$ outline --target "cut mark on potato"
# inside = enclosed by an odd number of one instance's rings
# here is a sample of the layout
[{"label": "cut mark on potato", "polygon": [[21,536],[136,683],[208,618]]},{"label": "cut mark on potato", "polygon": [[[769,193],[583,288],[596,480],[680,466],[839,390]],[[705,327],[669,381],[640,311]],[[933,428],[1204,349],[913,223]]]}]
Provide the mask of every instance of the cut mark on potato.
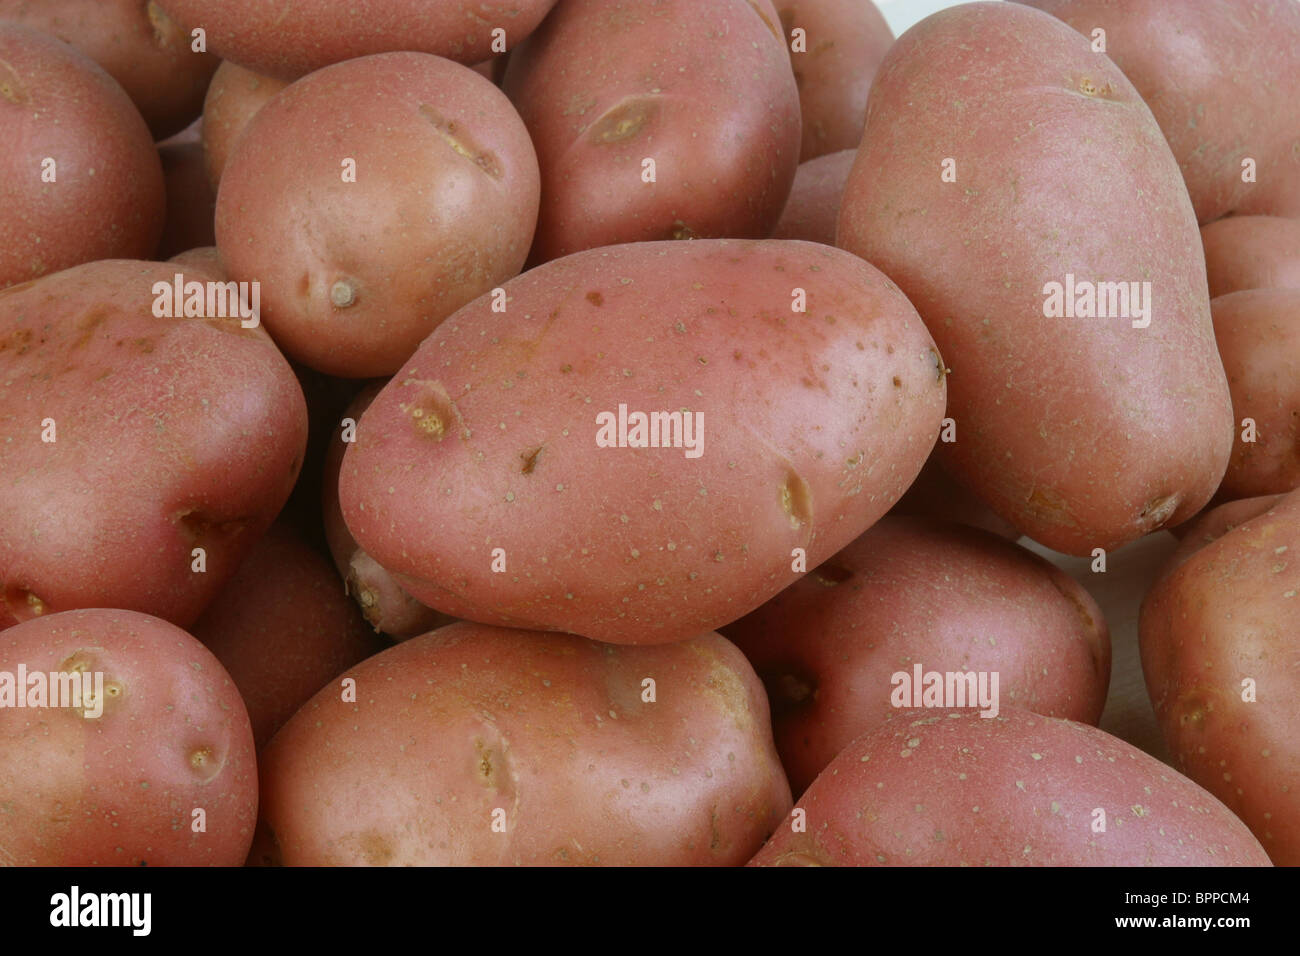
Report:
[{"label": "cut mark on potato", "polygon": [[650,97],[628,97],[616,104],[599,117],[589,128],[587,136],[595,145],[605,145],[623,142],[636,137],[657,114],[659,106],[657,99]]},{"label": "cut mark on potato", "polygon": [[25,103],[28,98],[24,86],[20,83],[16,72],[7,61],[0,60],[0,96],[11,103],[18,104]]},{"label": "cut mark on potato", "polygon": [[827,562],[817,567],[813,573],[815,577],[823,586],[834,587],[849,580],[853,575],[852,571],[842,566],[831,562]]},{"label": "cut mark on potato", "polygon": [[443,117],[430,104],[421,104],[418,108],[421,115],[430,123],[441,138],[459,155],[469,160],[485,173],[494,179],[500,180],[503,176],[504,172],[501,162],[495,154],[476,145],[456,123]]},{"label": "cut mark on potato", "polygon": [[[760,6],[752,0],[746,0],[749,5],[759,17],[767,28],[780,43],[784,46],[784,41],[781,34],[778,32],[776,27]],[[786,10],[780,13],[787,14],[791,22],[793,22],[793,12]],[[788,32],[790,24],[786,24]],[[786,18],[782,17],[783,25]]]},{"label": "cut mark on potato", "polygon": [[175,31],[172,21],[165,11],[153,0],[149,0],[145,9],[146,15],[152,29],[154,42],[158,47],[166,49],[171,46],[171,36]]},{"label": "cut mark on potato", "polygon": [[1148,531],[1156,530],[1167,522],[1176,510],[1180,501],[1180,497],[1178,493],[1168,495],[1158,496],[1148,501],[1139,514],[1141,524]]},{"label": "cut mark on potato", "polygon": [[4,591],[4,602],[6,610],[16,620],[21,623],[46,614],[49,610],[48,606],[45,601],[28,588],[9,584]]},{"label": "cut mark on potato", "polygon": [[217,537],[231,537],[242,532],[250,520],[246,518],[219,519],[196,508],[186,508],[177,513],[173,520],[180,524],[190,541],[195,543]]},{"label": "cut mark on potato", "polygon": [[810,493],[806,483],[796,471],[790,470],[779,490],[779,497],[782,510],[787,514],[791,527],[796,529],[803,525],[812,524]]},{"label": "cut mark on potato", "polygon": [[537,459],[545,446],[538,446],[530,451],[522,452],[520,456],[523,461],[521,469],[521,473],[527,475],[532,474],[536,466]]}]

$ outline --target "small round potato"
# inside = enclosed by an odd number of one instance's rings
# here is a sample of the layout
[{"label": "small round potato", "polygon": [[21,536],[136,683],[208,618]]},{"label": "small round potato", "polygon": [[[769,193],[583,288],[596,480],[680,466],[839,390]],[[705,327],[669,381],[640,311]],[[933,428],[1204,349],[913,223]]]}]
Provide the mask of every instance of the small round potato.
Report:
[{"label": "small round potato", "polygon": [[1201,231],[1205,253],[1210,297],[1215,298],[1232,292],[1255,288],[1281,288],[1300,289],[1300,219],[1265,216],[1230,216],[1204,226]]}]

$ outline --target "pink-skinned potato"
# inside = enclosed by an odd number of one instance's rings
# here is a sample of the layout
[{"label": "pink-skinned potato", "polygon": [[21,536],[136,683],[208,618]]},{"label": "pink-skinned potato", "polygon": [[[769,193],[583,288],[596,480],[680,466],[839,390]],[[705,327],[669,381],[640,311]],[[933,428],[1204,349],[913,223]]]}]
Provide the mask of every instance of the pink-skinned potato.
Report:
[{"label": "pink-skinned potato", "polygon": [[[0,433],[7,437],[0,445],[0,583],[7,612],[19,620],[76,608],[113,607],[137,610],[189,627],[284,505],[301,464],[307,426],[302,394],[289,366],[261,327],[243,328],[240,318],[158,317],[155,284],[171,287],[178,268],[173,264],[116,260],[87,264],[0,292]],[[197,271],[185,281],[208,281],[208,274]]]},{"label": "pink-skinned potato", "polygon": [[214,194],[217,190],[230,153],[254,115],[281,90],[288,85],[288,81],[260,74],[225,60],[218,68],[207,91],[203,107],[202,141],[204,149],[205,169]]},{"label": "pink-skinned potato", "polygon": [[165,192],[160,160],[148,128],[121,87],[92,60],[60,40],[20,24],[0,19],[0,289],[89,261],[118,257],[145,259],[152,255],[162,230],[165,211]]},{"label": "pink-skinned potato", "polygon": [[791,191],[781,216],[772,232],[772,238],[806,240],[834,246],[841,197],[856,156],[856,149],[833,152],[801,163],[797,169]]},{"label": "pink-skinned potato", "polygon": [[255,743],[260,749],[291,716],[331,679],[379,650],[381,646],[344,592],[343,584],[328,561],[307,545],[292,528],[278,521],[252,548],[242,564],[194,625],[191,632],[218,658],[234,682],[248,710]]},{"label": "pink-skinned potato", "polygon": [[235,280],[262,282],[262,320],[285,354],[326,374],[357,379],[393,374],[445,316],[519,272],[527,255],[536,220],[539,184],[536,156],[523,123],[499,88],[469,68],[425,53],[392,53],[360,58],[324,68],[286,87],[253,116],[226,162],[217,198],[216,239],[223,263]]},{"label": "pink-skinned potato", "polygon": [[[763,681],[772,705],[775,740],[794,793],[801,793],[850,742],[923,694],[930,674],[968,674],[964,705],[995,714],[1005,705],[1093,724],[1101,717],[1110,678],[1109,631],[1099,606],[1077,582],[1041,557],[985,531],[947,522],[887,515],[846,548],[750,614],[721,630],[742,650]],[[921,666],[922,683],[915,682],[915,667]]]},{"label": "pink-skinned potato", "polygon": [[1293,0],[1017,0],[1056,16],[1090,39],[1098,29],[1105,31],[1105,54],[1118,65],[1150,107],[1177,160],[1200,223],[1208,223],[1226,215],[1263,214],[1300,217],[1300,124],[1295,123],[1295,105],[1300,96],[1300,5]]},{"label": "pink-skinned potato", "polygon": [[564,634],[540,634],[460,622],[392,647],[346,672],[355,683],[355,702],[345,702],[339,686],[324,688],[277,734],[263,754],[263,818],[270,861],[290,865],[741,865],[753,854],[790,809],[790,791],[771,740],[767,703],[761,685],[737,648],[713,633],[658,647],[615,647]]},{"label": "pink-skinned potato", "polygon": [[1209,292],[1212,299],[1233,292],[1256,288],[1279,288],[1300,289],[1300,218],[1287,218],[1272,216],[1231,216],[1206,225],[1201,230],[1206,261]]},{"label": "pink-skinned potato", "polygon": [[1169,146],[1130,81],[1084,38],[1047,14],[1011,3],[967,3],[932,14],[901,36],[886,55],[872,88],[864,138],[842,200],[836,244],[866,259],[896,282],[920,313],[950,368],[948,415],[955,421],[955,440],[940,445],[941,461],[952,475],[1022,533],[1055,550],[1077,555],[1113,548],[1196,514],[1214,493],[1226,466],[1232,441],[1231,402],[1210,319],[1204,260],[1196,220]]},{"label": "pink-skinned potato", "polygon": [[1277,865],[1300,866],[1300,748],[1296,733],[1300,720],[1300,570],[1293,556],[1300,551],[1300,492],[1293,492],[1198,549],[1176,551],[1171,567],[1147,594],[1140,609],[1139,630],[1143,674],[1161,730],[1179,769],[1219,798],[1248,825]]},{"label": "pink-skinned potato", "polygon": [[539,263],[585,249],[630,242],[711,237],[765,238],[777,223],[799,161],[800,119],[798,93],[770,0],[564,0],[531,37],[511,53],[502,86],[520,112],[536,147],[542,178],[541,206],[530,262]]},{"label": "pink-skinned potato", "polygon": [[160,144],[159,151],[166,187],[166,219],[155,258],[166,259],[190,249],[213,246],[215,242],[214,222],[216,198],[204,168],[204,152],[201,142]]},{"label": "pink-skinned potato", "polygon": [[[972,711],[904,710],[846,746],[795,804],[805,812],[806,832],[795,832],[787,821],[750,863],[762,866],[1269,866],[1268,857],[1246,827],[1214,796],[1141,750],[1090,725],[1007,707],[994,719]],[[1105,814],[1105,831],[1096,830],[1100,811]]]},{"label": "pink-skinned potato", "polygon": [[[256,759],[248,715],[233,682],[215,657],[188,633],[160,619],[127,610],[89,609],[69,611],[26,622],[0,633],[0,673],[56,674],[55,681],[67,689],[78,672],[89,697],[45,697],[45,707],[15,707],[13,683],[0,717],[0,862],[21,866],[237,866],[243,862],[253,838],[258,799]],[[7,693],[0,677],[0,701]]]},{"label": "pink-skinned potato", "polygon": [[891,510],[890,514],[921,517],[955,522],[985,530],[1012,541],[1019,540],[1020,534],[1013,525],[995,513],[975,495],[951,477],[943,467],[937,450],[932,453],[915,480]]},{"label": "pink-skinned potato", "polygon": [[1216,339],[1228,379],[1237,431],[1229,464],[1218,491],[1219,498],[1230,499],[1285,493],[1300,486],[1300,289],[1260,289],[1243,290],[1215,298],[1211,304]]},{"label": "pink-skinned potato", "polygon": [[169,258],[168,262],[181,265],[183,275],[188,269],[203,273],[207,279],[223,282],[230,281],[220,261],[218,251],[215,246],[207,246],[188,249]]},{"label": "pink-skinned potato", "polygon": [[1230,501],[1208,508],[1195,518],[1176,529],[1170,529],[1179,540],[1179,545],[1167,559],[1163,573],[1168,574],[1184,563],[1188,557],[1247,521],[1269,510],[1286,496],[1278,494],[1260,496]]},{"label": "pink-skinned potato", "polygon": [[[801,163],[841,150],[857,148],[861,139],[869,90],[878,65],[895,38],[881,12],[871,0],[772,0],[780,19],[798,89],[802,121]],[[801,49],[796,51],[793,30],[802,30]]]},{"label": "pink-skinned potato", "polygon": [[944,406],[943,363],[911,306],[888,279],[862,260],[825,245],[776,239],[635,243],[580,253],[536,268],[505,285],[506,312],[497,312],[485,296],[441,325],[364,412],[344,459],[338,491],[344,518],[358,544],[420,602],[462,619],[542,630],[563,630],[614,643],[679,641],[738,619],[850,542],[890,508],[919,471],[935,440]]},{"label": "pink-skinned potato", "polygon": [[210,47],[220,58],[287,81],[342,61],[385,52],[415,51],[437,55],[468,65],[477,64],[498,51],[496,43],[512,49],[540,23],[557,0],[349,0],[297,0],[290,4],[271,4],[263,0],[155,0],[178,22],[205,29]]},{"label": "pink-skinned potato", "polygon": [[339,574],[343,577],[348,594],[352,596],[365,618],[375,630],[399,640],[416,636],[453,622],[452,618],[420,603],[404,590],[383,567],[358,546],[343,518],[338,495],[338,477],[348,442],[344,438],[344,429],[351,428],[353,435],[358,422],[384,384],[376,381],[362,389],[345,411],[342,423],[332,430],[326,455],[321,495],[324,530],[330,553]]}]

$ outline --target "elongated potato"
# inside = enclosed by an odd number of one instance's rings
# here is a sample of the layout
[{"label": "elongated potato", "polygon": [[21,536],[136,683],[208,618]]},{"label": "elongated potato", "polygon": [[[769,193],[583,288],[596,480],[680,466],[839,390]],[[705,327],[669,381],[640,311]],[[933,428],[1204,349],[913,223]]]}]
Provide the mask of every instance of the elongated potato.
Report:
[{"label": "elongated potato", "polygon": [[1283,288],[1300,289],[1300,219],[1269,216],[1231,216],[1203,226],[1201,231],[1206,259],[1209,292],[1212,299],[1232,292],[1255,288]]},{"label": "elongated potato", "polygon": [[864,139],[842,201],[837,244],[866,258],[897,282],[921,314],[951,369],[949,414],[955,421],[956,440],[940,447],[943,463],[958,479],[1022,532],[1056,550],[1078,555],[1115,547],[1196,513],[1214,493],[1227,463],[1232,440],[1230,400],[1210,321],[1204,262],[1195,217],[1173,157],[1149,110],[1115,65],[1064,24],[1036,10],[1007,3],[972,3],[944,10],[917,24],[891,47],[873,85]]},{"label": "elongated potato", "polygon": [[581,253],[530,271],[505,285],[506,311],[498,312],[486,296],[446,320],[384,389],[362,417],[339,478],[342,513],[357,542],[418,600],[454,616],[491,623],[565,630],[612,642],[668,642],[710,630],[743,615],[852,540],[888,509],[917,474],[935,440],[945,399],[940,359],[915,313],[893,284],[869,265],[832,247],[794,241],[699,241],[632,244]]},{"label": "elongated potato", "polygon": [[714,633],[664,647],[617,648],[569,635],[542,634],[459,623],[394,646],[346,673],[356,687],[355,702],[345,702],[338,686],[324,688],[276,736],[263,754],[262,818],[271,835],[269,855],[288,865],[740,865],[753,854],[790,808],[790,791],[772,743],[766,698],[740,651]]},{"label": "elongated potato", "polygon": [[805,813],[805,831],[782,825],[751,863],[755,865],[1126,866],[1268,866],[1268,857],[1244,825],[1210,793],[1142,751],[1094,727],[1009,708],[993,719],[970,712],[904,711],[859,738],[837,756],[795,805]]},{"label": "elongated potato", "polygon": [[1150,590],[1141,607],[1140,630],[1143,673],[1162,731],[1180,769],[1218,797],[1249,826],[1277,865],[1300,865],[1300,701],[1300,562],[1300,492],[1293,492],[1193,553],[1176,552],[1174,558],[1183,561]]}]

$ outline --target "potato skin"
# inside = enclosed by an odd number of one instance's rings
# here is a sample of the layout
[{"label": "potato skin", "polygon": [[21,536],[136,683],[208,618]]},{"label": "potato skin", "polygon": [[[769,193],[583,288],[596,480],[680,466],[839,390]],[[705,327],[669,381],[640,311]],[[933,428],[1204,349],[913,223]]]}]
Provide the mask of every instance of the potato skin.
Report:
[{"label": "potato skin", "polygon": [[[584,252],[537,268],[506,284],[508,311],[496,314],[482,298],[441,325],[369,407],[345,456],[339,485],[343,515],[358,543],[419,601],[459,618],[546,630],[564,630],[613,643],[675,642],[741,617],[797,578],[792,549],[806,548],[807,567],[815,567],[871,525],[911,483],[933,445],[944,404],[944,382],[930,337],[896,287],[867,263],[827,246],[791,241],[699,240],[634,244]],[[631,411],[685,410],[703,415],[705,443],[697,458],[681,447],[598,447],[598,414],[615,414],[621,403]],[[796,287],[807,293],[807,313],[792,312]],[[505,573],[491,570],[496,547],[504,549]]]},{"label": "potato skin", "polygon": [[[1252,289],[1231,293],[1211,301],[1216,339],[1229,382],[1237,431],[1230,461],[1217,495],[1229,499],[1284,493],[1300,486],[1300,288],[1294,289]],[[1248,417],[1256,422],[1255,442],[1242,440],[1243,420]]]},{"label": "potato skin", "polygon": [[1010,541],[1017,541],[1021,535],[1013,525],[995,513],[976,496],[950,476],[943,467],[936,446],[915,480],[891,510],[889,514],[928,518],[959,523],[988,531]]},{"label": "potato skin", "polygon": [[780,219],[772,231],[772,238],[806,240],[834,246],[841,198],[856,156],[856,148],[832,153],[801,163],[797,169],[792,188]]},{"label": "potato skin", "polygon": [[[763,688],[737,649],[714,633],[664,647],[617,648],[570,635],[539,634],[460,622],[395,646],[347,672],[356,682],[356,703],[341,703],[338,686],[324,689],[277,734],[263,755],[263,814],[286,865],[386,864],[391,865],[740,865],[753,854],[790,808],[790,792],[772,744]],[[492,831],[493,810],[504,810],[505,833]],[[655,702],[644,702],[646,677],[654,680]]]},{"label": "potato skin", "polygon": [[[1268,858],[1250,832],[1213,796],[1146,753],[1092,726],[1009,708],[995,718],[981,718],[976,712],[904,711],[860,737],[836,757],[796,804],[806,811],[807,832],[794,834],[788,824],[779,828],[750,865],[1193,866],[1268,866]],[[1107,831],[1095,834],[1092,829],[1096,807],[1105,810]]]},{"label": "potato skin", "polygon": [[[163,227],[165,196],[161,164],[149,132],[129,98],[101,68],[66,43],[20,24],[0,20],[0,187],[0,289],[85,262],[116,257],[146,258],[152,255]],[[42,182],[45,159],[54,159],[55,182]]]},{"label": "potato skin", "polygon": [[[1181,770],[1217,796],[1248,825],[1277,865],[1300,865],[1300,752],[1295,731],[1300,725],[1300,648],[1296,601],[1300,599],[1300,566],[1291,558],[1300,548],[1300,493],[1294,492],[1190,555],[1152,588],[1143,601],[1139,625],[1144,678],[1165,738]],[[1257,701],[1242,701],[1246,677],[1257,682]]]},{"label": "potato skin", "polygon": [[204,100],[202,135],[205,169],[214,194],[218,188],[225,166],[233,147],[255,114],[281,90],[288,85],[288,81],[260,74],[224,60],[212,78]]},{"label": "potato skin", "polygon": [[[529,39],[512,52],[502,86],[520,112],[536,147],[542,175],[542,203],[530,262],[539,263],[584,249],[629,242],[708,237],[765,238],[778,220],[798,164],[800,128],[798,93],[769,0],[565,0]],[[647,157],[655,161],[655,182],[643,181]]]},{"label": "potato skin", "polygon": [[[0,581],[9,613],[22,620],[45,613],[88,607],[117,607],[143,611],[188,628],[273,520],[297,477],[307,433],[303,397],[290,369],[262,328],[242,329],[238,319],[160,318],[152,315],[154,282],[173,282],[176,265],[112,260],[84,265],[0,292],[0,433],[8,438],[0,444]],[[205,548],[206,572],[192,571],[194,547]],[[42,441],[47,419],[54,419],[54,442]]]},{"label": "potato skin", "polygon": [[291,527],[278,521],[251,549],[242,564],[193,626],[192,632],[218,659],[232,678],[247,708],[256,746],[262,748],[277,730],[330,680],[383,647],[368,628],[329,562],[309,547]]},{"label": "potato skin", "polygon": [[214,246],[215,239],[214,225],[216,197],[205,172],[203,147],[199,141],[163,144],[158,147],[164,173],[167,209],[164,229],[154,258],[166,259],[190,249]]},{"label": "potato skin", "polygon": [[1233,292],[1255,288],[1281,288],[1300,289],[1300,219],[1271,216],[1231,216],[1203,226],[1201,232],[1206,259],[1209,292],[1212,299]]},{"label": "potato skin", "polygon": [[[871,0],[772,0],[779,16],[799,94],[802,127],[801,164],[830,153],[859,147],[869,91],[876,69],[894,39],[886,20]],[[805,31],[806,51],[796,53],[791,47],[791,31],[797,27]]]},{"label": "potato skin", "polygon": [[[1300,217],[1300,127],[1294,122],[1295,105],[1300,96],[1300,4],[1290,0],[1019,0],[1056,16],[1086,36],[1099,27],[1106,30],[1106,55],[1120,67],[1152,110],[1176,157],[1200,223],[1207,223],[1226,215],[1264,214]],[[1242,158],[1256,159],[1256,183],[1243,182]]]},{"label": "potato skin", "polygon": [[557,0],[350,0],[345,5],[334,0],[296,0],[289,4],[274,4],[261,0],[156,0],[176,21],[206,30],[210,49],[223,59],[288,81],[344,60],[394,51],[415,51],[442,56],[470,66],[492,55],[493,28],[505,29],[507,47],[513,47],[539,24]]},{"label": "potato skin", "polygon": [[[1109,549],[1195,514],[1212,495],[1225,469],[1232,441],[1230,400],[1209,317],[1204,261],[1192,209],[1166,142],[1129,81],[1079,35],[1039,11],[1009,3],[971,3],[941,11],[916,25],[890,49],[873,85],[864,139],[842,201],[837,244],[866,258],[895,281],[921,313],[951,369],[949,414],[956,422],[957,440],[940,446],[944,466],[1002,517],[1044,545],[1073,555]],[[1149,327],[1133,329],[1131,318],[1046,318],[1046,283],[1064,283],[1068,274],[1090,282],[1151,282]],[[954,159],[957,181],[942,182],[941,163]]]},{"label": "potato skin", "polygon": [[[217,247],[232,278],[262,281],[263,321],[287,355],[329,375],[358,378],[392,375],[443,318],[518,272],[527,254],[536,219],[539,185],[536,157],[522,122],[500,90],[468,67],[422,53],[390,53],[329,66],[287,87],[260,109],[238,140],[223,172],[216,213]],[[345,180],[344,161],[355,160],[356,182]]]},{"label": "potato skin", "polygon": [[842,551],[741,620],[722,628],[722,633],[740,647],[764,682],[772,706],[775,738],[794,793],[802,793],[839,752],[861,734],[893,715],[891,675],[920,663],[925,671],[999,672],[998,704],[1095,724],[1102,714],[1110,676],[1110,636],[1099,606],[1079,584],[1044,559],[990,533],[948,522],[887,516]]},{"label": "potato skin", "polygon": [[[40,866],[240,865],[251,845],[257,813],[258,791],[255,753],[247,712],[232,681],[215,657],[192,636],[162,620],[131,611],[94,609],[69,611],[26,622],[0,633],[0,670],[14,673],[21,662],[32,672],[68,671],[80,667],[103,674],[104,704],[100,717],[87,717],[74,708],[0,709],[0,859],[7,865]],[[193,809],[204,809],[206,832],[193,832]]]}]

